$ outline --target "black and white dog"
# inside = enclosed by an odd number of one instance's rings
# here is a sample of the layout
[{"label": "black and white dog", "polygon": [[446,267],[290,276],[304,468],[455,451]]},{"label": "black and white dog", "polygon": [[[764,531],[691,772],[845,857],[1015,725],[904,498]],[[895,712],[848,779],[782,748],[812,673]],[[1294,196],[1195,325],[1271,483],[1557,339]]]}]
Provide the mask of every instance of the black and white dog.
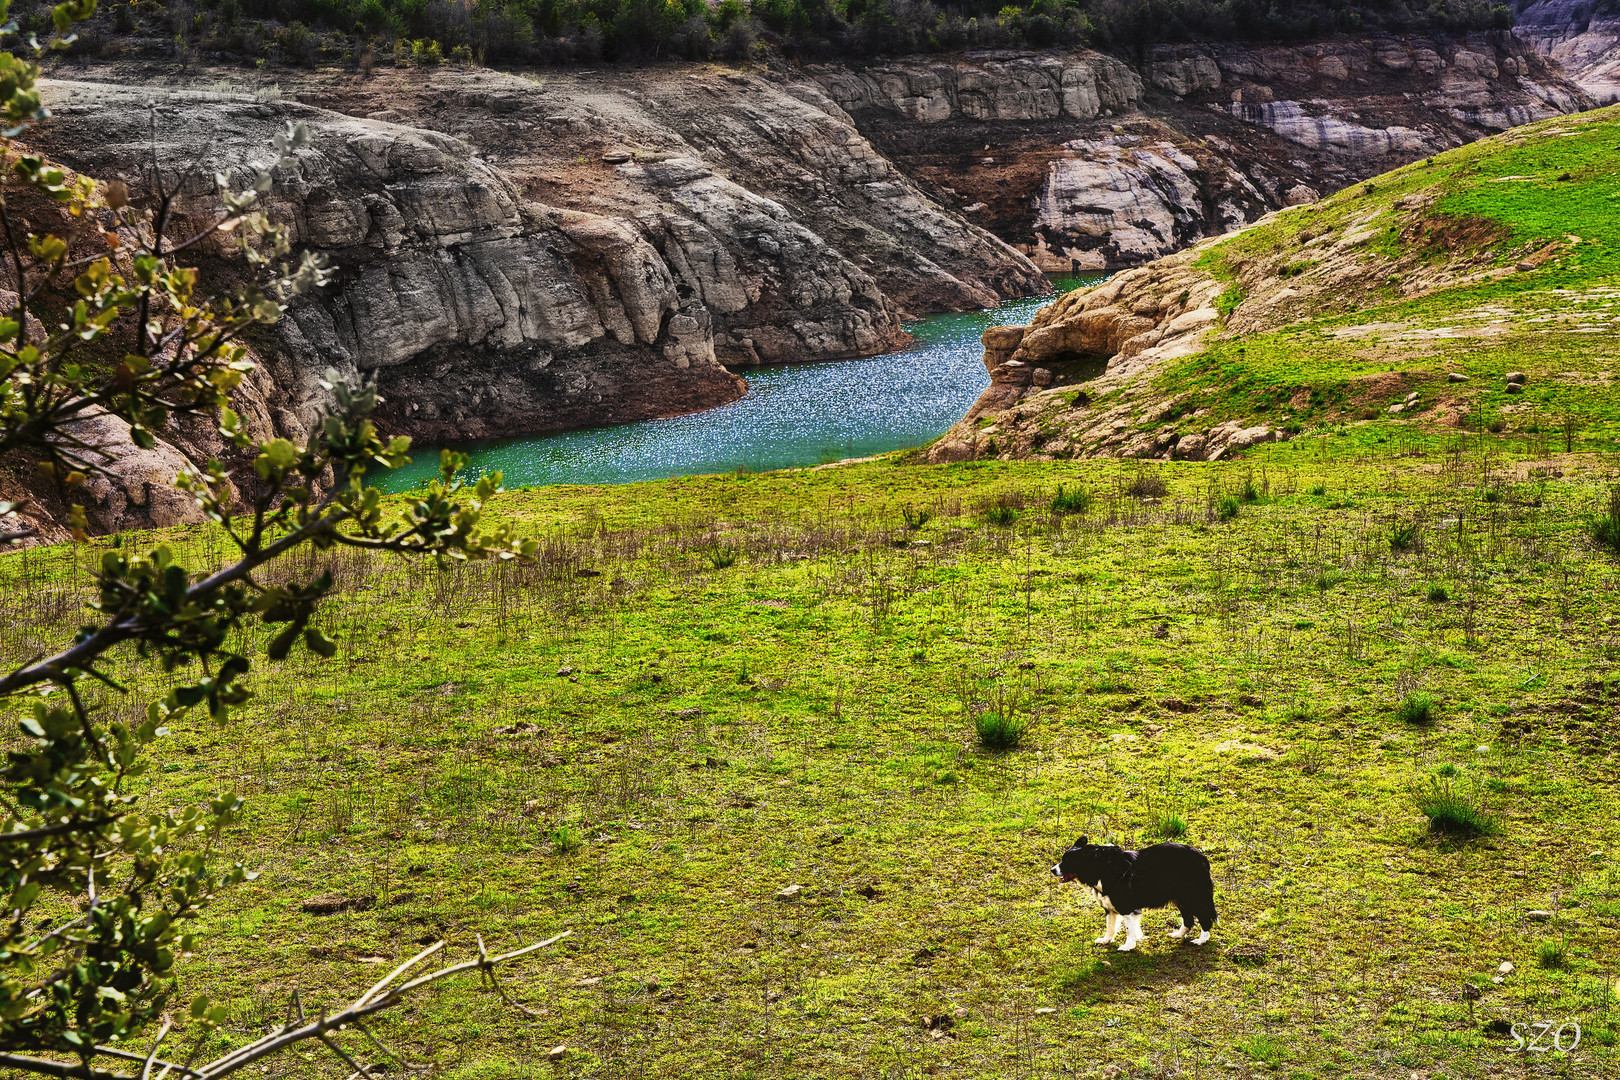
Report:
[{"label": "black and white dog", "polygon": [[1139,914],[1145,909],[1165,907],[1173,903],[1180,912],[1182,925],[1169,933],[1172,938],[1183,939],[1196,921],[1202,932],[1190,944],[1199,945],[1206,943],[1217,918],[1209,859],[1195,848],[1177,843],[1161,843],[1139,850],[1128,850],[1115,845],[1093,845],[1082,835],[1051,870],[1062,882],[1079,881],[1093,892],[1107,913],[1106,932],[1095,944],[1112,944],[1122,924],[1127,936],[1119,951],[1132,951],[1143,938]]}]

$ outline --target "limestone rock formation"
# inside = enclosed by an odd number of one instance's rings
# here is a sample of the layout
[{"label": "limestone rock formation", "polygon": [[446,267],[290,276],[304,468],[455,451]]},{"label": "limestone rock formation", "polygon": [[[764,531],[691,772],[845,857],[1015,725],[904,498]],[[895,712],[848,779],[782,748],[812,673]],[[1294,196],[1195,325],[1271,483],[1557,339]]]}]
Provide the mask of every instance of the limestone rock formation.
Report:
[{"label": "limestone rock formation", "polygon": [[996,327],[984,332],[985,362],[993,383],[966,416],[923,453],[929,462],[948,462],[988,457],[1155,456],[1215,459],[1234,448],[1232,441],[1251,446],[1263,436],[1237,427],[1201,434],[1183,445],[1169,436],[1143,441],[1132,402],[1100,410],[1086,408],[1099,396],[1136,383],[1142,374],[1166,362],[1196,353],[1220,316],[1215,303],[1225,286],[1196,266],[1197,248],[1118,274],[1102,285],[1071,292],[1039,311],[1028,327]]},{"label": "limestone rock formation", "polygon": [[1203,237],[1218,235],[1260,216],[1495,131],[1589,106],[1592,101],[1545,59],[1509,33],[1481,33],[1454,39],[1384,36],[1287,46],[1227,43],[1152,47],[1137,70],[1095,53],[976,53],[959,60],[896,60],[866,68],[823,64],[808,71],[875,144],[1052,273],[1141,265]]},{"label": "limestone rock formation", "polygon": [[[333,286],[295,303],[280,327],[281,349],[267,360],[275,375],[276,407],[291,417],[284,427],[308,426],[318,409],[317,376],[328,366],[353,374],[376,374],[386,402],[381,418],[391,426],[431,440],[479,437],[689,411],[736,397],[742,385],[717,362],[702,305],[685,312],[674,275],[655,247],[630,224],[599,215],[558,211],[534,203],[457,139],[385,122],[359,120],[292,103],[209,103],[172,92],[160,106],[158,158],[176,170],[206,147],[206,165],[244,187],[278,127],[291,118],[309,124],[313,143],[292,166],[277,169],[268,209],[293,227],[297,245],[326,252],[340,271]],[[72,125],[42,125],[33,141],[47,152],[91,175],[124,178],[138,198],[148,193],[143,167],[151,152],[143,103],[151,92],[57,83],[50,90],[56,113],[73,117]],[[217,205],[212,183],[191,178],[178,205],[181,230],[210,218]]]},{"label": "limestone rock formation", "polygon": [[1098,53],[1083,51],[1061,56],[987,52],[961,62],[904,62],[861,70],[841,65],[812,66],[809,71],[843,110],[852,113],[872,108],[892,108],[914,121],[931,124],[953,119],[980,121],[1017,121],[1048,120],[1064,117],[1086,121],[1123,112],[1136,104],[1143,94],[1142,77],[1118,59]]},{"label": "limestone rock formation", "polygon": [[1220,233],[1242,225],[1266,210],[1268,199],[1233,163],[1223,160],[1212,147],[1204,147],[1202,163],[1170,141],[1112,134],[1093,140],[1077,140],[1064,145],[1069,154],[1055,159],[1035,200],[1035,242],[1032,254],[1038,264],[1057,272],[1136,265],[1178,250],[1212,232]]},{"label": "limestone rock formation", "polygon": [[1514,32],[1536,51],[1560,63],[1567,74],[1580,88],[1601,104],[1620,103],[1620,12],[1611,5],[1594,4],[1587,0],[1532,0],[1518,12]]},{"label": "limestone rock formation", "polygon": [[701,299],[714,316],[717,354],[727,364],[836,358],[886,352],[906,340],[899,322],[907,316],[977,308],[1045,291],[1045,281],[1027,257],[938,203],[874,148],[820,83],[789,73],[728,71],[711,67],[661,67],[585,74],[560,71],[536,81],[489,71],[442,70],[427,81],[392,74],[300,95],[331,109],[364,117],[384,100],[414,122],[460,139],[542,204],[633,221],[670,264],[682,295]]}]

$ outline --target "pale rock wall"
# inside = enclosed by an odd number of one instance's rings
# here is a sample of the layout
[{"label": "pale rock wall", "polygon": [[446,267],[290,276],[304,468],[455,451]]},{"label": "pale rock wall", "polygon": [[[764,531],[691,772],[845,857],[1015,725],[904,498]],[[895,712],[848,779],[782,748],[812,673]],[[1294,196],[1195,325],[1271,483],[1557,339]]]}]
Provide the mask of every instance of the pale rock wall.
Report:
[{"label": "pale rock wall", "polygon": [[[1093,140],[1078,140],[1065,145],[1073,154],[1054,160],[1035,202],[1036,262],[1058,269],[1100,269],[1149,261],[1192,243],[1210,230],[1225,231],[1246,222],[1248,206],[1229,200],[1217,205],[1215,222],[1209,222],[1201,185],[1193,179],[1204,167],[1170,142],[1150,141],[1134,136],[1109,136]],[[1248,205],[1264,205],[1265,197],[1235,170],[1228,170],[1248,196]]]},{"label": "pale rock wall", "polygon": [[1144,92],[1140,75],[1118,59],[1098,53],[1081,51],[1061,56],[1007,55],[1006,59],[987,58],[935,63],[905,62],[863,69],[834,65],[813,66],[807,70],[847,114],[870,108],[892,107],[919,123],[937,123],[953,119],[981,121],[1031,121],[1067,117],[1086,121],[1132,109]]},{"label": "pale rock wall", "polygon": [[[256,164],[267,160],[270,135],[290,118],[309,124],[313,142],[291,165],[276,167],[267,209],[292,227],[297,245],[325,252],[339,272],[330,287],[295,302],[280,326],[281,350],[266,360],[275,376],[265,414],[274,429],[297,435],[312,423],[320,406],[319,373],[328,367],[378,376],[384,397],[383,422],[429,438],[462,438],[557,429],[607,419],[630,419],[689,411],[736,397],[743,385],[717,362],[708,310],[681,298],[676,272],[633,222],[535,204],[458,140],[434,132],[333,114],[302,105],[212,102],[170,91],[160,109],[158,154],[169,172],[207,148],[205,175],[223,171],[237,187],[249,184]],[[152,153],[143,103],[151,92],[61,82],[49,88],[54,110],[73,124],[42,125],[33,141],[37,147],[92,176],[126,179],[137,198],[150,194],[143,166]],[[193,178],[178,204],[181,231],[217,213],[213,184]]]},{"label": "pale rock wall", "polygon": [[1537,0],[1520,4],[1514,32],[1532,48],[1560,63],[1572,80],[1601,104],[1620,103],[1620,10],[1594,11],[1592,0]]}]

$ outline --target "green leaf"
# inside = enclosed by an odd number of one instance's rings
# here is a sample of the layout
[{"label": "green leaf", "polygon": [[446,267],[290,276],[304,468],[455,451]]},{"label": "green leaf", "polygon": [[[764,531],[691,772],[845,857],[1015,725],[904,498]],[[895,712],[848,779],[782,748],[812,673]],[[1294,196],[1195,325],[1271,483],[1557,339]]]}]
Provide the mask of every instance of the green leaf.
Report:
[{"label": "green leaf", "polygon": [[267,645],[267,655],[271,660],[280,661],[286,657],[302,628],[300,623],[294,622],[275,636]]},{"label": "green leaf", "polygon": [[304,636],[307,647],[313,652],[325,658],[329,658],[336,654],[337,644],[316,628],[311,627],[305,630]]}]

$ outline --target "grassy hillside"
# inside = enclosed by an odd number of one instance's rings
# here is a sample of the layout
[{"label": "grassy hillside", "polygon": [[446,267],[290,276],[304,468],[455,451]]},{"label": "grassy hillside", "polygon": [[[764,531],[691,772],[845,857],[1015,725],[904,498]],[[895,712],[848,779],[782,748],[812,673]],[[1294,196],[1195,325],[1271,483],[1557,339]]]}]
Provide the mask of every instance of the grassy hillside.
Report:
[{"label": "grassy hillside", "polygon": [[[1311,206],[1287,212],[1210,249],[1200,265],[1228,282],[1229,329],[1206,353],[1181,361],[1159,378],[1161,391],[1194,391],[1220,414],[1283,417],[1296,430],[1380,417],[1415,389],[1425,404],[1400,427],[1405,437],[1443,438],[1449,429],[1498,425],[1565,444],[1609,450],[1620,440],[1620,401],[1614,385],[1613,337],[1620,298],[1620,111],[1612,108],[1532,125],[1414,164]],[[1513,370],[1530,375],[1523,395],[1509,395],[1503,376]],[[1466,384],[1446,381],[1452,371],[1470,376]]]},{"label": "grassy hillside", "polygon": [[[1479,433],[1503,436],[1525,455],[1620,450],[1620,393],[1615,386],[1614,334],[1620,323],[1620,110],[1608,108],[1522,127],[1402,168],[1318,202],[1269,215],[1254,226],[1070,293],[1037,314],[1014,358],[1057,371],[1057,385],[988,392],[969,415],[923,454],[929,458],[1209,457],[1240,429],[1264,429],[1264,437],[1327,439],[1338,454],[1449,453]],[[1109,357],[1105,374],[1069,368],[1094,366],[1100,355]]]},{"label": "grassy hillside", "polygon": [[[255,701],[227,726],[186,725],[162,744],[148,793],[167,804],[234,787],[251,808],[232,845],[264,871],[217,906],[181,988],[233,1001],[232,1040],[264,1029],[296,986],[317,1005],[334,1003],[438,933],[464,954],[477,932],[501,946],[573,928],[573,943],[528,965],[517,981],[528,1019],[461,985],[423,1000],[404,1044],[457,1076],[1064,1076],[1109,1062],[1144,1076],[1392,1076],[1611,1075],[1619,1056],[1613,925],[1620,916],[1615,560],[1587,531],[1606,490],[1597,457],[1521,461],[1489,433],[1449,457],[1335,458],[1331,441],[1293,442],[1248,465],[1025,464],[906,468],[883,462],[803,472],[512,493],[506,510],[548,540],[538,566],[447,570],[336,558],[341,596],[324,611],[338,657],[266,669]],[[1158,913],[1134,955],[1093,947],[1102,913],[1046,869],[1081,831],[1136,844],[1176,835],[1210,852],[1222,921],[1204,949],[1169,941]],[[8,662],[70,635],[99,545],[38,550],[0,559]],[[1472,841],[1431,831],[1418,800],[1439,791],[1494,817],[1499,831]],[[1584,1035],[1574,1056],[1513,1054],[1512,1023],[1576,1019]],[[1021,746],[996,753],[979,744],[975,718],[1029,724]],[[320,916],[300,909],[312,897],[376,898],[370,909]],[[148,695],[164,682],[152,667],[128,657],[116,674]],[[206,560],[221,553],[217,537],[202,530],[167,539]],[[1072,513],[1051,510],[1060,484]]]},{"label": "grassy hillside", "polygon": [[[907,466],[894,459],[795,472],[512,492],[501,510],[546,540],[534,566],[439,568],[324,554],[339,589],[320,617],[339,654],[266,667],[255,699],[224,727],[188,722],[162,743],[145,792],[162,805],[234,788],[250,805],[229,846],[264,872],[214,907],[180,989],[233,1003],[222,1041],[242,1040],[278,1020],[294,987],[310,1008],[333,1004],[440,934],[460,953],[575,931],[568,945],[530,960],[514,982],[532,1017],[453,985],[381,1028],[450,1077],[613,1076],[1613,1077],[1620,1062],[1620,732],[1620,566],[1613,344],[1620,113],[1555,120],[1422,163],[1208,247],[1199,272],[1224,281],[1226,324],[1208,349],[1152,370],[1142,383],[1213,420],[1262,413],[1299,434],[1234,463],[1040,462]],[[1080,832],[1133,845],[1176,836],[1210,853],[1222,919],[1206,948],[1170,941],[1158,913],[1136,954],[1097,948],[1101,911],[1046,870]],[[0,657],[15,664],[72,635],[105,541],[0,557]],[[113,673],[136,692],[108,709],[138,709],[173,678],[131,655]],[[206,565],[225,555],[218,533],[202,530],[118,542],[169,542]],[[1526,1049],[1537,1022],[1580,1025],[1572,1053]],[[289,1060],[291,1076],[327,1075],[312,1057]]]}]

